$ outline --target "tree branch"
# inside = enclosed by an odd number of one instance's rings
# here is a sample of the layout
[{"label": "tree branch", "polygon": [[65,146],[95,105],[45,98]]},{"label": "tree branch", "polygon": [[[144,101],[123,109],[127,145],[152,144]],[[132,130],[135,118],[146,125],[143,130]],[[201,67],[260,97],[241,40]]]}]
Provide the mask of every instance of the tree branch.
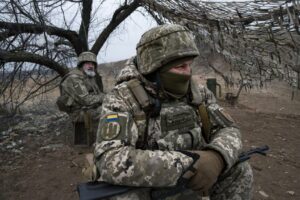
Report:
[{"label": "tree branch", "polygon": [[32,91],[30,91],[22,101],[17,104],[19,105],[16,105],[16,110],[24,103],[30,99],[32,99],[42,94],[44,94],[57,87],[57,85],[55,85],[40,93],[37,93],[38,91],[44,87],[48,86],[51,82],[54,82],[57,78],[58,80],[59,76],[55,76],[55,77],[38,86],[37,88]]},{"label": "tree branch", "polygon": [[1,50],[0,51],[0,62],[5,62],[3,63],[12,62],[29,62],[38,64],[46,66],[46,67],[55,71],[61,76],[64,76],[67,72],[68,74],[68,70],[66,66],[61,65],[53,60],[50,59],[46,57],[35,54],[30,53],[26,52],[18,51],[20,52],[8,52]]},{"label": "tree branch", "polygon": [[90,23],[92,7],[93,0],[85,0],[83,1],[82,2],[82,7],[83,5],[81,16],[82,14],[82,21],[80,27],[79,33],[79,37],[82,42],[83,46],[83,50],[86,51],[88,50],[88,36]]},{"label": "tree branch", "polygon": [[163,21],[160,16],[159,18],[159,15],[156,15],[156,13],[150,9],[148,8],[146,9],[147,11],[152,17],[156,22],[158,25],[161,25],[165,23]]},{"label": "tree branch", "polygon": [[109,36],[121,22],[122,22],[133,12],[140,6],[140,4],[139,0],[135,0],[129,5],[125,4],[116,10],[109,24],[108,25],[102,32],[97,39],[93,46],[91,50],[93,53],[98,54],[98,53],[103,45]]},{"label": "tree branch", "polygon": [[13,23],[0,21],[0,28],[9,30],[4,32],[3,32],[0,37],[2,41],[5,37],[7,37],[24,33],[30,33],[41,34],[45,32],[50,35],[54,35],[56,36],[65,38],[70,41],[70,42],[74,48],[76,53],[79,54],[83,51],[78,35],[75,31],[67,30],[51,26],[44,26],[36,24],[22,23]]}]

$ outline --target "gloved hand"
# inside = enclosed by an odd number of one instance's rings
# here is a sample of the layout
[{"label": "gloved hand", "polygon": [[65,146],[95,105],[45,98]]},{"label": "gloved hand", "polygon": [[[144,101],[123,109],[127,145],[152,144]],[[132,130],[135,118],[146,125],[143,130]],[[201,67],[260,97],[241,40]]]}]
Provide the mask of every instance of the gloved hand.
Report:
[{"label": "gloved hand", "polygon": [[189,188],[195,191],[205,193],[210,189],[217,180],[224,167],[224,162],[222,156],[217,152],[213,150],[208,150],[206,151],[193,151],[193,153],[196,153],[200,155],[200,157],[196,162],[194,165],[195,170],[196,168],[196,173],[190,180],[187,186]]},{"label": "gloved hand", "polygon": [[82,172],[84,176],[85,177],[89,180],[92,181],[96,181],[99,177],[99,173],[96,166],[93,161],[93,154],[89,153],[91,154],[86,154],[86,168],[85,166],[82,170]]}]

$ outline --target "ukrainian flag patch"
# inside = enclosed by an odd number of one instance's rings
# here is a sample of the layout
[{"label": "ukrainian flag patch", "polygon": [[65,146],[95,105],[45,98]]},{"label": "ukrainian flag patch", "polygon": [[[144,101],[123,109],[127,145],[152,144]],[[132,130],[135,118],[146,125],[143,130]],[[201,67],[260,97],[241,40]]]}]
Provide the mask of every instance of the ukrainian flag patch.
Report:
[{"label": "ukrainian flag patch", "polygon": [[122,121],[122,117],[121,117],[117,114],[109,114],[102,118],[100,122],[101,124],[101,128],[100,135],[103,140],[108,141],[117,138],[121,131],[121,129],[120,122]]},{"label": "ukrainian flag patch", "polygon": [[110,114],[112,115],[107,115],[106,118],[106,122],[114,122],[119,121],[119,116],[116,114]]}]

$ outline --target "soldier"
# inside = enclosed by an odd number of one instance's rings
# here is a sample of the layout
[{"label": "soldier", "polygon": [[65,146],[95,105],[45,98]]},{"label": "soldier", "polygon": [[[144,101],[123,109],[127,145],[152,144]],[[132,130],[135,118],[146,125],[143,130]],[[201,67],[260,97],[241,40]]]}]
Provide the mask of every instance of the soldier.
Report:
[{"label": "soldier", "polygon": [[238,163],[238,157],[242,148],[241,135],[233,120],[217,103],[212,93],[204,87],[195,83],[191,77],[191,65],[194,59],[199,53],[192,36],[188,29],[179,25],[163,25],[151,29],[142,36],[137,46],[137,57],[129,60],[117,79],[117,84],[109,95],[104,98],[101,117],[97,134],[96,145],[94,153],[94,161],[95,165],[90,168],[93,173],[91,178],[117,185],[122,185],[140,187],[127,193],[112,197],[112,199],[150,199],[154,187],[158,192],[162,188],[185,184],[185,190],[167,198],[170,199],[201,199],[201,196],[209,196],[211,200],[224,200],[251,199],[253,177],[251,168],[248,162]]},{"label": "soldier", "polygon": [[102,84],[101,77],[96,71],[97,64],[96,55],[91,52],[84,52],[79,55],[78,60],[77,68],[69,72],[62,80],[60,86],[61,96],[57,99],[57,104],[60,110],[67,112],[72,120],[75,129],[74,136],[74,144],[86,144],[91,145],[95,140],[95,134],[97,127],[98,120],[100,116],[101,110],[101,105],[104,97]]}]

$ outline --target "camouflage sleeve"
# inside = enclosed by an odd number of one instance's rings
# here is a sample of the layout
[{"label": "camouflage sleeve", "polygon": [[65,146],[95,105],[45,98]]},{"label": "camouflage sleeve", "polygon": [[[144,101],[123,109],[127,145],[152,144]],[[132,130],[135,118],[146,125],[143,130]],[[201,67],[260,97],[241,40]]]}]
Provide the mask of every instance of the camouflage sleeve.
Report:
[{"label": "camouflage sleeve", "polygon": [[207,148],[212,149],[220,153],[224,159],[226,166],[224,173],[228,170],[237,162],[239,154],[241,153],[242,147],[241,134],[239,130],[235,125],[234,121],[226,111],[216,103],[211,103],[208,107],[208,111],[213,127],[213,132],[208,145]]},{"label": "camouflage sleeve", "polygon": [[225,161],[226,167],[224,172],[228,171],[237,161],[242,148],[241,134],[239,130],[235,125],[234,121],[226,111],[221,107],[217,104],[216,99],[214,95],[210,90],[205,87],[200,85],[198,86],[200,94],[199,93],[200,99],[206,103],[207,107],[207,112],[208,112],[212,127],[212,132],[208,144],[205,148],[214,150],[220,153]]},{"label": "camouflage sleeve", "polygon": [[164,187],[176,185],[180,178],[194,162],[193,158],[177,151],[143,150],[135,148],[136,142],[138,138],[138,129],[136,124],[132,118],[128,104],[124,102],[124,100],[112,94],[108,94],[103,103],[103,107],[102,116],[100,120],[95,150],[94,152],[96,165],[99,171],[100,176],[99,180],[119,185],[151,187]]},{"label": "camouflage sleeve", "polygon": [[83,82],[79,77],[71,75],[62,83],[62,87],[65,92],[77,103],[83,106],[92,106],[101,104],[103,100],[104,96],[104,94],[96,95],[89,94],[89,93],[86,87]]}]

